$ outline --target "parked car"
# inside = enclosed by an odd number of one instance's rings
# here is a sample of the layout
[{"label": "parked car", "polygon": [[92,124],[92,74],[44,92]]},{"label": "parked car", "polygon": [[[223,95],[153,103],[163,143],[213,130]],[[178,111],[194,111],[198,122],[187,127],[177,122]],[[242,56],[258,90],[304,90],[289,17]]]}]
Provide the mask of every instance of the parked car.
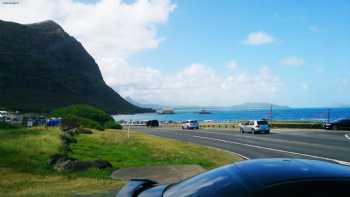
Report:
[{"label": "parked car", "polygon": [[150,120],[146,122],[146,126],[149,127],[159,127],[159,121],[157,120]]},{"label": "parked car", "polygon": [[199,129],[199,125],[198,121],[194,120],[186,120],[188,121],[184,121],[182,125],[182,129]]},{"label": "parked car", "polygon": [[294,159],[264,159],[248,160],[225,166],[200,174],[175,184],[159,184],[155,181],[140,179],[136,179],[130,180],[128,184],[120,190],[116,197],[129,197],[133,196],[146,197],[188,197],[192,196],[209,197],[213,196],[228,197],[236,196],[241,197],[247,196],[252,197],[269,196],[299,197],[334,196],[341,197],[349,196],[350,180],[350,167],[343,165],[321,161],[314,160]]},{"label": "parked car", "polygon": [[268,134],[270,133],[270,127],[267,121],[265,120],[252,120],[250,121],[244,122],[240,124],[240,131],[241,133],[250,132],[254,134],[256,133],[260,133],[262,132]]},{"label": "parked car", "polygon": [[346,129],[350,129],[350,119],[340,119],[332,122],[326,123],[325,122],[324,127],[326,129],[337,130],[341,129],[346,130]]},{"label": "parked car", "polygon": [[5,121],[9,120],[8,113],[7,111],[0,111],[0,121]]}]

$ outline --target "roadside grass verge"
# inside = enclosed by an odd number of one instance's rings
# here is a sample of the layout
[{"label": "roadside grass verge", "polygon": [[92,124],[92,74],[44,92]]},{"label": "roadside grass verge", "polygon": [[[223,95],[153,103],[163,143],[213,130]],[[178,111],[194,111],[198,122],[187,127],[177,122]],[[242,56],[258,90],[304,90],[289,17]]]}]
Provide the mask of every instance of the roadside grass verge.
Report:
[{"label": "roadside grass verge", "polygon": [[44,197],[48,196],[57,197],[62,197],[76,195],[80,195],[105,192],[112,189],[116,189],[121,187],[123,183],[120,181],[116,181],[105,179],[90,178],[51,174],[42,175],[29,173],[25,172],[20,172],[13,169],[1,168],[0,171],[0,191],[2,197]]},{"label": "roadside grass verge", "polygon": [[[96,169],[91,169],[84,172],[71,172],[59,173],[53,170],[47,163],[49,156],[58,152],[60,148],[59,131],[57,128],[34,128],[30,129],[24,128],[16,129],[0,129],[0,196],[69,196],[79,194],[92,194],[120,188],[125,183],[117,180],[112,180],[109,176],[113,169],[98,170]],[[77,136],[78,143],[72,146],[73,152],[70,156],[83,160],[90,160],[103,159],[111,162],[114,169],[126,167],[178,164],[198,164],[207,169],[212,168],[239,160],[240,158],[224,151],[209,148],[198,145],[178,141],[144,134],[136,132],[131,132],[129,139],[125,130],[106,130],[104,131],[95,131],[90,135],[82,135]]]},{"label": "roadside grass verge", "polygon": [[137,132],[130,132],[130,138],[127,137],[126,131],[114,130],[107,130],[104,132],[96,132],[91,135],[81,135],[77,138],[79,143],[72,145],[74,151],[72,156],[83,160],[96,158],[109,160],[113,165],[115,167],[119,168],[126,167],[149,166],[153,165],[184,164],[198,164],[207,169],[214,168],[229,163],[240,160],[240,157],[228,153],[224,151],[189,143],[145,134]]}]

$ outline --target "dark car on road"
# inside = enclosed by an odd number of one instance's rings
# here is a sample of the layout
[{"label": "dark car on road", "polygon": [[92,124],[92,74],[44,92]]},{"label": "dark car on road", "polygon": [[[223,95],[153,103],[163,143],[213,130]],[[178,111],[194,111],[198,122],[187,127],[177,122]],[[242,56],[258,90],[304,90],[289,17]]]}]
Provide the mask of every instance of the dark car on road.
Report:
[{"label": "dark car on road", "polygon": [[166,185],[158,184],[154,181],[139,179],[131,180],[117,195],[117,197],[131,197],[135,196],[144,197],[211,197],[242,197],[247,196],[251,197],[266,196],[301,197],[350,196],[350,167],[343,165],[314,160],[294,159],[285,159],[264,159],[248,160],[225,166],[200,174],[185,180],[178,183]]},{"label": "dark car on road", "polygon": [[326,129],[337,130],[350,130],[350,119],[340,119],[338,120],[324,124],[324,128]]},{"label": "dark car on road", "polygon": [[146,126],[149,127],[159,127],[159,121],[157,120],[150,120],[146,122]]}]

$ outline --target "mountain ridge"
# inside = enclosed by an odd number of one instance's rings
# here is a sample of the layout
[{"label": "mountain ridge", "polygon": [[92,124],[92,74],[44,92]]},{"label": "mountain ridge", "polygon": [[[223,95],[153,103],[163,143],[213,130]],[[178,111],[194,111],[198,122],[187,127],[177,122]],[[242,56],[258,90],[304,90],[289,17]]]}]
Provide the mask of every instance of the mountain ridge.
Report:
[{"label": "mountain ridge", "polygon": [[123,113],[133,113],[152,112],[153,110],[139,107],[131,104],[125,100],[116,92],[106,84],[104,80],[97,64],[93,58],[84,48],[80,42],[73,37],[66,33],[62,27],[53,21],[46,21],[24,25],[12,22],[0,21],[0,106],[5,108],[27,112],[49,112],[56,108],[74,104],[88,104],[102,109],[107,112],[112,114]]}]

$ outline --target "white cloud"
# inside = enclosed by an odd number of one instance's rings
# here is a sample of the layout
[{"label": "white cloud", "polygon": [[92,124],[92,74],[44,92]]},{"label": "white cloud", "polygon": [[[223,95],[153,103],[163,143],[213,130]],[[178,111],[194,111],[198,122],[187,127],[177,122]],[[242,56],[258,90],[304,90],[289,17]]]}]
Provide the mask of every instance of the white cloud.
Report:
[{"label": "white cloud", "polygon": [[294,56],[290,56],[280,60],[280,64],[290,66],[302,66],[304,63],[304,59]]},{"label": "white cloud", "polygon": [[258,31],[260,32],[253,32],[249,33],[244,43],[250,45],[260,45],[273,43],[275,40],[276,39],[272,36],[262,31]]},{"label": "white cloud", "polygon": [[43,0],[19,0],[19,3],[15,5],[0,5],[0,19],[22,23],[33,23],[50,19],[57,22],[70,34],[79,40],[94,58],[98,64],[107,83],[113,87],[123,86],[130,83],[141,83],[148,84],[151,77],[159,75],[154,69],[142,66],[138,67],[129,65],[128,58],[131,54],[144,50],[157,48],[164,38],[157,36],[157,27],[162,24],[166,23],[171,12],[177,7],[168,0],[138,0],[132,3],[126,3],[121,0],[101,0],[96,2],[96,4],[86,4],[72,0],[57,0],[53,1]]},{"label": "white cloud", "polygon": [[232,74],[219,74],[209,66],[201,64],[192,64],[181,71],[172,75],[167,75],[163,74],[154,79],[152,89],[149,85],[139,86],[134,85],[130,87],[119,89],[122,95],[126,96],[130,96],[144,100],[153,101],[159,101],[159,103],[167,104],[168,103],[182,105],[230,105],[235,103],[239,103],[247,101],[272,101],[279,93],[283,85],[279,77],[272,74],[268,67],[262,67],[258,70],[254,72],[244,72]]},{"label": "white cloud", "polygon": [[[68,33],[77,38],[95,59],[101,70],[105,81],[122,95],[154,103],[163,103],[187,105],[227,105],[247,101],[269,101],[277,95],[282,85],[281,80],[266,67],[254,72],[248,72],[219,74],[209,66],[201,64],[192,64],[180,71],[170,75],[148,66],[142,65],[130,65],[128,60],[131,55],[146,50],[157,48],[164,38],[158,35],[158,25],[166,24],[170,14],[175,10],[175,5],[168,0],[138,0],[132,3],[125,3],[121,0],[102,0],[94,4],[85,4],[72,0],[57,0],[53,1],[43,0],[22,0],[18,5],[8,6],[0,6],[0,19],[24,23],[31,23],[49,19],[57,21]],[[258,32],[248,37],[251,43],[264,44],[274,41],[272,37],[262,32]],[[231,61],[226,65],[232,69],[237,67],[237,62]]]}]

